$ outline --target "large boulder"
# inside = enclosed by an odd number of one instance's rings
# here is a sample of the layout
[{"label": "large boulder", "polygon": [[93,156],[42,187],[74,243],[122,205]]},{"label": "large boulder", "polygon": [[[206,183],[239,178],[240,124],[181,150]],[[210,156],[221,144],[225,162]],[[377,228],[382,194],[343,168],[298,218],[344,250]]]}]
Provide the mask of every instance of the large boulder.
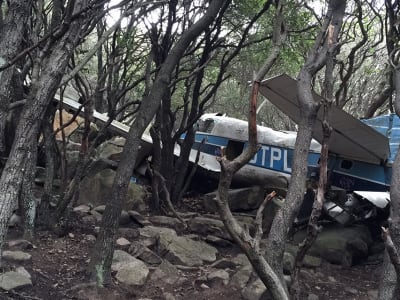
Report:
[{"label": "large boulder", "polygon": [[[331,263],[344,265],[345,266],[351,266],[356,262],[366,258],[368,255],[369,247],[372,243],[372,238],[367,226],[359,225],[349,227],[345,227],[335,224],[335,225],[324,228],[317,238],[307,253],[311,255],[320,257]],[[305,231],[300,231],[295,234],[294,239],[295,243],[299,243],[305,238]]]},{"label": "large boulder", "polygon": [[[228,201],[231,211],[235,211],[252,210],[257,208],[263,200],[265,192],[264,188],[260,186],[255,186],[253,187],[237,189],[232,189],[228,191],[229,195]],[[205,209],[210,212],[214,212],[217,211],[215,200],[217,195],[217,191],[206,194],[203,197],[203,204]]]},{"label": "large boulder", "polygon": [[105,159],[113,160],[114,161],[118,161],[120,160],[120,156],[123,150],[124,144],[125,146],[126,139],[122,137],[115,137],[111,139],[104,142],[100,145],[97,148],[97,154],[98,158]]},{"label": "large boulder", "polygon": [[6,272],[0,275],[0,288],[7,291],[32,285],[32,281],[30,277],[27,275],[19,273],[21,272],[9,271],[11,272]]},{"label": "large boulder", "polygon": [[120,250],[115,250],[113,255],[112,270],[116,272],[115,278],[120,282],[129,285],[135,286],[139,286],[144,285],[150,272],[149,269],[144,262],[135,258],[128,253],[124,251]]},{"label": "large boulder", "polygon": [[220,220],[204,217],[194,217],[196,218],[192,218],[189,222],[189,227],[192,232],[203,235],[208,236],[206,235],[211,235],[222,238],[228,240],[232,240],[232,239],[228,233],[226,231],[223,222]]},{"label": "large boulder", "polygon": [[[90,204],[95,207],[97,206],[106,204],[110,199],[111,195],[110,194],[115,175],[115,171],[108,169],[104,169],[93,176],[86,177],[82,180],[78,202],[78,204]],[[145,196],[146,196],[145,192],[142,186],[137,184],[133,182],[130,182],[128,190],[128,195],[127,200],[124,207],[125,210],[142,210],[144,205]]]},{"label": "large boulder", "polygon": [[141,237],[157,237],[158,241],[158,253],[162,254],[165,259],[174,264],[189,266],[199,266],[206,262],[210,263],[216,261],[217,249],[202,241],[194,240],[186,236],[178,236],[174,230],[168,228],[149,226],[145,227],[140,229]]}]

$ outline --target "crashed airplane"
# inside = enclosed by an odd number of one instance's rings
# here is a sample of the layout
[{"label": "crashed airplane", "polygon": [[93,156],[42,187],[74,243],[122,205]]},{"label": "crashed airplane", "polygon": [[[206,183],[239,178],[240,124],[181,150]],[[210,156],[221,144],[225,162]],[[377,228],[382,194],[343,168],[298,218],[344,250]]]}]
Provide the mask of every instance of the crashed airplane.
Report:
[{"label": "crashed airplane", "polygon": [[[375,217],[380,214],[386,214],[388,210],[390,199],[389,193],[393,160],[399,144],[400,136],[400,122],[397,116],[384,116],[362,121],[358,120],[337,107],[332,107],[331,124],[333,131],[329,143],[330,152],[328,165],[330,190],[327,194],[328,198],[324,206],[325,211],[330,217],[343,224],[347,224],[362,219]],[[231,118],[221,114],[205,114],[199,119],[195,141],[189,159],[194,163],[199,152],[198,165],[211,176],[217,176],[220,171],[220,166],[216,158],[221,155],[221,148],[229,160],[238,156],[247,147],[248,131],[248,126],[246,121]],[[286,188],[290,177],[296,132],[276,131],[266,127],[258,126],[258,141],[261,146],[251,161],[235,174],[235,180],[251,184],[257,184],[277,188]],[[260,89],[260,93],[298,124],[300,117],[300,111],[297,99],[297,81],[284,74],[273,78],[262,81]],[[313,131],[313,139],[311,143],[308,156],[308,175],[311,180],[315,179],[319,171],[318,166],[321,145],[317,142],[322,141],[322,107]],[[321,101],[321,97],[314,93],[315,101]],[[175,154],[179,154],[178,148]]]},{"label": "crashed airplane", "polygon": [[[337,107],[332,107],[330,123],[333,129],[329,144],[329,181],[330,187],[324,207],[326,214],[340,223],[348,224],[358,220],[375,217],[380,214],[387,214],[390,201],[389,193],[392,170],[392,164],[400,142],[400,120],[396,115],[383,116],[361,121],[353,117]],[[190,154],[190,162],[195,163],[198,155],[197,163],[201,170],[211,177],[218,178],[220,171],[220,165],[216,158],[220,156],[222,148],[229,160],[236,157],[247,147],[248,133],[248,122],[218,114],[205,114],[199,120],[194,144]],[[297,132],[277,131],[270,128],[258,126],[258,142],[262,145],[251,161],[235,174],[234,180],[251,185],[261,185],[273,188],[287,188],[291,174],[291,168],[295,141]],[[300,119],[300,110],[297,98],[297,81],[285,74],[261,82],[260,93],[294,121],[298,123]],[[318,114],[308,155],[308,176],[310,180],[317,180],[318,168],[322,137],[322,108]],[[109,128],[125,138],[130,127],[114,120]],[[144,158],[151,150],[152,140],[148,134],[144,134],[141,154]],[[64,97],[61,105],[69,109],[82,111],[78,102]],[[93,118],[106,124],[108,116],[94,112]],[[175,155],[180,155],[180,147],[175,145]],[[315,101],[322,101],[321,96],[314,94]],[[54,100],[61,101],[57,96]]]}]

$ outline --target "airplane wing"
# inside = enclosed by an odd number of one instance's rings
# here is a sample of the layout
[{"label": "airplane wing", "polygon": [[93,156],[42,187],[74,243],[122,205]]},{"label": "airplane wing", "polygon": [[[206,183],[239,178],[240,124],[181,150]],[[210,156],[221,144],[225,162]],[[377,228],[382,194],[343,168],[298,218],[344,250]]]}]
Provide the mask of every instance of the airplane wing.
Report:
[{"label": "airplane wing", "polygon": [[[329,143],[329,151],[341,157],[353,160],[357,160],[375,164],[380,164],[388,159],[390,155],[389,144],[388,138],[344,111],[338,107],[332,106],[330,124],[333,130]],[[298,123],[300,119],[300,109],[297,97],[297,81],[286,74],[283,74],[276,77],[265,80],[261,83],[260,89],[260,93],[287,115],[295,122]],[[317,116],[317,121],[313,129],[313,137],[321,143],[323,135],[322,129],[323,111],[323,107],[321,107]],[[314,100],[321,101],[322,97],[314,93]]]}]

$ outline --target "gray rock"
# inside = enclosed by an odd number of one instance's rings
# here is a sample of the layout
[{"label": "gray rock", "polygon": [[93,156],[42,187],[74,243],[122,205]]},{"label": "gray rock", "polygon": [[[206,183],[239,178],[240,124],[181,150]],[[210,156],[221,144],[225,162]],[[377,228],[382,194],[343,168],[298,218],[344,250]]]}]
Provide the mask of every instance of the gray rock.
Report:
[{"label": "gray rock", "polygon": [[174,300],[176,299],[171,293],[165,292],[163,294],[163,298],[166,300]]},{"label": "gray rock", "polygon": [[160,237],[164,237],[168,238],[170,236],[177,236],[177,232],[173,229],[161,227],[151,226],[147,226],[139,229],[140,237],[143,238],[154,238],[159,239]]},{"label": "gray rock", "polygon": [[257,280],[251,283],[244,288],[241,293],[243,299],[248,300],[258,300],[263,298],[263,294],[265,293],[266,289],[266,288],[263,282],[259,279],[257,279]]},{"label": "gray rock", "polygon": [[226,231],[224,225],[222,221],[210,218],[200,217],[194,217],[196,218],[192,218],[189,222],[189,227],[192,232],[203,235],[211,235],[219,237],[227,240],[232,241],[232,239],[228,233]]},{"label": "gray rock", "polygon": [[36,248],[30,241],[22,239],[17,239],[19,240],[9,240],[7,244],[9,248],[16,249],[26,250]]},{"label": "gray rock", "polygon": [[231,277],[230,284],[231,285],[241,290],[241,289],[245,288],[250,278],[253,269],[251,265],[246,265],[242,267]]},{"label": "gray rock", "polygon": [[211,264],[211,267],[218,269],[235,269],[237,266],[237,264],[230,259],[223,258],[223,259],[218,260],[215,262]]},{"label": "gray rock", "polygon": [[93,211],[95,211],[102,214],[104,213],[106,206],[107,205],[100,205],[95,207],[94,206]]},{"label": "gray rock", "polygon": [[[257,208],[264,199],[264,189],[258,185],[254,187],[237,189],[232,189],[228,191],[229,195],[228,201],[231,211],[236,211],[251,210]],[[210,193],[203,196],[203,204],[205,209],[210,212],[216,212],[215,198],[217,194],[217,191],[214,192]]]},{"label": "gray rock", "polygon": [[292,254],[288,252],[284,252],[283,261],[283,269],[285,274],[289,274],[293,271],[295,262],[295,258]]},{"label": "gray rock", "polygon": [[144,245],[141,242],[133,241],[130,246],[128,251],[131,255],[140,259],[150,265],[158,265],[162,263],[162,259],[159,256]]},{"label": "gray rock", "polygon": [[[92,176],[88,176],[83,179],[81,183],[80,191],[79,195],[78,204],[90,204],[94,206],[97,206],[105,204],[109,201],[111,188],[114,180],[115,175],[115,171],[109,169],[105,169]],[[142,186],[136,184],[130,181],[127,196],[127,200],[123,208],[128,211],[134,209],[143,207],[144,200],[146,196],[145,192]]]},{"label": "gray rock", "polygon": [[8,225],[10,227],[14,227],[19,225],[22,224],[22,220],[21,216],[18,215],[14,213],[10,218]]},{"label": "gray rock", "polygon": [[232,242],[229,241],[225,239],[211,235],[207,235],[206,239],[204,240],[208,243],[214,246],[224,248],[232,247],[233,246]]},{"label": "gray rock", "polygon": [[321,258],[313,256],[307,255],[306,254],[303,260],[303,266],[305,267],[312,268],[316,268],[321,266],[322,262]]},{"label": "gray rock", "polygon": [[102,218],[102,214],[97,211],[93,209],[93,210],[90,211],[90,214],[95,218],[96,222],[101,222]]},{"label": "gray rock", "polygon": [[0,288],[4,290],[10,290],[32,285],[32,282],[30,278],[18,272],[10,271],[12,272],[6,272],[0,275]]},{"label": "gray rock", "polygon": [[246,266],[250,265],[250,263],[246,255],[242,253],[239,254],[231,260],[238,266]]},{"label": "gray rock", "polygon": [[177,229],[182,227],[182,224],[178,219],[171,217],[159,215],[155,216],[150,216],[149,219],[150,222],[158,226],[174,228]]},{"label": "gray rock", "polygon": [[91,208],[87,205],[82,204],[82,205],[77,206],[73,208],[73,211],[79,213],[86,214],[90,212]]},{"label": "gray rock", "polygon": [[177,268],[166,260],[163,260],[162,262],[154,271],[150,276],[150,281],[155,282],[161,281],[167,284],[173,285],[177,283],[180,279],[180,275]]},{"label": "gray rock", "polygon": [[132,228],[124,228],[122,227],[118,229],[118,234],[123,237],[131,241],[137,239],[140,235],[139,230]]},{"label": "gray rock", "polygon": [[371,300],[377,300],[378,298],[378,290],[370,290],[366,293],[368,294],[368,299]]},{"label": "gray rock", "polygon": [[31,254],[21,251],[3,251],[2,258],[7,261],[22,262],[30,261],[32,257]]},{"label": "gray rock", "polygon": [[201,265],[205,262],[210,263],[216,261],[216,256],[218,252],[216,248],[213,247],[202,241],[195,241],[191,239],[184,236],[161,236],[159,241],[160,253],[166,253],[165,258],[172,263],[177,264],[181,264],[187,266],[197,266]]},{"label": "gray rock", "polygon": [[119,222],[120,225],[126,225],[130,223],[131,222],[131,218],[127,211],[122,210]]},{"label": "gray rock", "polygon": [[20,266],[16,268],[15,271],[16,272],[20,273],[21,275],[25,276],[30,279],[31,279],[31,275],[24,267]]},{"label": "gray rock", "polygon": [[313,294],[309,294],[307,297],[307,300],[319,300],[319,297],[317,295]]},{"label": "gray rock", "polygon": [[135,258],[128,253],[124,251],[120,250],[115,250],[113,255],[113,259],[111,269],[117,272],[115,277],[118,281],[128,285],[139,286],[145,284],[147,278],[149,273],[149,270],[145,263]]},{"label": "gray rock", "polygon": [[123,237],[121,237],[116,240],[116,245],[122,247],[126,247],[131,245],[131,242],[125,238]]},{"label": "gray rock", "polygon": [[116,161],[119,161],[120,156],[123,150],[124,144],[125,146],[126,139],[122,137],[115,137],[113,138],[102,143],[102,144],[97,147],[97,157],[99,158],[108,159]]},{"label": "gray rock", "polygon": [[[307,254],[323,258],[324,259],[331,263],[337,264],[341,264],[345,266],[349,266],[353,265],[354,261],[365,259],[368,255],[368,249],[372,242],[372,237],[367,227],[361,225],[345,227],[335,225],[333,226],[325,227],[319,235],[314,243],[307,253]],[[302,241],[305,235],[305,231],[298,231],[294,237],[294,241],[298,243]]]},{"label": "gray rock", "polygon": [[146,281],[149,274],[149,270],[147,266],[141,261],[134,258],[134,261],[130,260],[130,261],[124,263],[120,263],[119,267],[115,276],[115,278],[120,282],[132,286],[139,286],[144,285]]},{"label": "gray rock", "polygon": [[137,211],[129,210],[128,213],[132,220],[138,224],[143,227],[152,225],[150,221],[149,221],[142,215],[138,212]]},{"label": "gray rock", "polygon": [[216,270],[207,274],[207,284],[211,287],[215,287],[213,286],[224,284],[222,285],[227,285],[230,277],[228,272],[224,270]]}]

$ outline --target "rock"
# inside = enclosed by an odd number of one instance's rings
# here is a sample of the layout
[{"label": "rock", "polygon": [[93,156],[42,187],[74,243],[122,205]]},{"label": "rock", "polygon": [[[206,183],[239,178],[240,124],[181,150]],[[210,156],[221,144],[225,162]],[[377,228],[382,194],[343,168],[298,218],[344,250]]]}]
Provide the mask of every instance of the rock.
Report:
[{"label": "rock", "polygon": [[249,280],[253,269],[251,265],[246,265],[242,267],[231,277],[230,284],[231,285],[239,289],[242,289],[246,287],[247,283]]},{"label": "rock", "polygon": [[128,253],[124,251],[120,250],[115,250],[114,252],[112,264],[111,269],[117,272],[115,277],[118,281],[128,285],[138,286],[143,285],[146,281],[149,271],[148,267],[141,261],[135,258]]},{"label": "rock", "polygon": [[139,286],[144,285],[147,279],[149,272],[148,267],[142,261],[134,259],[136,261],[129,261],[124,263],[120,265],[115,276],[115,278],[120,282],[132,286]]},{"label": "rock", "polygon": [[263,295],[266,290],[266,288],[263,282],[259,279],[258,279],[248,285],[242,290],[241,294],[244,300],[256,300],[263,299]]},{"label": "rock", "polygon": [[117,162],[120,160],[120,156],[123,150],[124,144],[125,146],[126,139],[122,137],[115,137],[111,139],[104,142],[97,147],[97,157],[99,158],[113,160]]},{"label": "rock", "polygon": [[[342,227],[335,224],[335,225],[324,228],[318,236],[316,240],[307,253],[307,254],[323,258],[324,259],[331,263],[337,264],[341,264],[344,266],[352,266],[356,262],[366,258],[368,255],[368,249],[372,242],[372,237],[367,227],[362,225],[358,225],[346,227]],[[303,240],[305,233],[304,231],[299,231],[294,236],[294,241],[298,243]]]},{"label": "rock", "polygon": [[101,214],[105,214],[104,213],[106,206],[107,205],[100,205],[95,207],[94,206],[93,211],[95,211]]},{"label": "rock", "polygon": [[[264,189],[259,186],[253,186],[255,187],[236,189],[232,189],[228,191],[229,195],[228,201],[231,211],[239,211],[256,209],[264,199]],[[203,196],[203,204],[205,209],[210,212],[215,212],[217,209],[215,203],[215,198],[217,194],[217,190],[216,192],[209,193]]]},{"label": "rock", "polygon": [[25,252],[19,251],[3,251],[2,258],[3,259],[7,261],[22,262],[30,261],[32,257],[31,254]]},{"label": "rock", "polygon": [[77,151],[67,151],[66,154],[66,158],[68,166],[67,170],[68,172],[67,174],[68,178],[72,178],[77,167],[77,165],[79,161],[79,155],[80,151],[79,150]]},{"label": "rock", "polygon": [[366,293],[368,294],[368,299],[371,300],[377,300],[378,298],[378,290],[370,290]]},{"label": "rock", "polygon": [[122,227],[118,229],[118,234],[126,239],[131,241],[137,239],[140,235],[139,231],[137,229],[131,228],[124,228]]},{"label": "rock", "polygon": [[228,241],[228,240],[211,235],[207,235],[206,239],[204,240],[208,243],[214,246],[224,248],[232,247],[233,246],[232,242]]},{"label": "rock", "polygon": [[223,258],[223,259],[218,260],[215,262],[211,264],[211,267],[218,269],[235,269],[237,265],[230,259]]},{"label": "rock", "polygon": [[292,254],[288,252],[284,252],[283,261],[283,270],[285,274],[291,274],[292,270],[294,269],[295,259],[295,258]]},{"label": "rock", "polygon": [[319,297],[317,295],[313,294],[309,294],[307,297],[307,300],[319,300]]},{"label": "rock", "polygon": [[[81,183],[78,204],[90,204],[94,206],[97,206],[106,204],[111,196],[110,193],[114,179],[115,175],[115,171],[109,169],[105,169],[92,176],[88,176],[83,179]],[[130,181],[127,196],[127,200],[123,208],[125,210],[130,210],[138,208],[143,208],[143,205],[146,194],[143,187]]]},{"label": "rock", "polygon": [[157,215],[158,216],[153,216],[149,217],[149,221],[157,226],[166,227],[177,229],[182,227],[182,223],[177,219],[172,217]]},{"label": "rock", "polygon": [[187,266],[197,266],[201,265],[205,262],[214,262],[216,259],[217,249],[209,245],[202,241],[195,241],[191,239],[184,236],[161,236],[159,242],[159,247],[160,253],[167,253],[164,257],[169,261],[174,264],[181,264]]},{"label": "rock", "polygon": [[131,218],[127,211],[122,210],[119,222],[120,225],[126,225],[130,223],[131,222]]},{"label": "rock", "polygon": [[162,236],[166,237],[166,238],[170,236],[177,236],[177,234],[175,230],[173,229],[161,227],[151,226],[147,226],[139,229],[140,237],[143,238],[154,238],[158,239]]},{"label": "rock", "polygon": [[79,213],[86,214],[90,212],[91,208],[87,205],[82,204],[82,205],[77,206],[73,208],[73,211],[77,213]]},{"label": "rock", "polygon": [[116,245],[122,247],[126,247],[132,244],[131,243],[131,242],[125,238],[123,237],[119,238],[116,241]]},{"label": "rock", "polygon": [[162,259],[159,256],[144,245],[141,242],[133,241],[129,248],[128,252],[133,256],[138,258],[150,265],[158,265],[162,263]]},{"label": "rock", "polygon": [[19,240],[14,240],[8,241],[8,243],[7,244],[9,248],[16,249],[26,250],[36,248],[30,241],[22,239],[17,239]]},{"label": "rock", "polygon": [[205,262],[214,262],[216,259],[216,254],[219,252],[215,248],[202,241],[196,241],[185,236],[178,236],[175,230],[168,228],[151,226],[147,226],[139,229],[141,237],[146,238],[154,238],[158,239],[158,253],[164,253],[164,258],[174,264],[181,264],[187,266],[196,266],[201,265]]},{"label": "rock", "polygon": [[358,290],[351,287],[345,286],[344,289],[345,291],[354,295],[357,295],[358,294]]},{"label": "rock", "polygon": [[152,225],[150,221],[149,221],[142,215],[139,212],[131,210],[127,212],[128,213],[132,220],[138,224],[142,227]]},{"label": "rock", "polygon": [[175,298],[171,293],[165,292],[163,294],[163,298],[166,300],[175,300]]},{"label": "rock", "polygon": [[97,211],[93,209],[93,210],[90,211],[90,214],[95,218],[96,222],[99,222],[97,223],[101,222],[102,218],[102,214]]},{"label": "rock", "polygon": [[321,258],[313,256],[307,255],[306,254],[303,260],[303,266],[305,267],[312,268],[316,268],[321,266],[322,262]]},{"label": "rock", "polygon": [[20,225],[22,223],[22,219],[21,216],[18,215],[14,213],[10,218],[8,225],[10,227],[14,227]]},{"label": "rock", "polygon": [[242,253],[239,254],[231,260],[238,266],[245,266],[250,265],[250,263],[246,255]]},{"label": "rock", "polygon": [[15,271],[16,272],[20,273],[21,275],[25,276],[30,279],[31,279],[31,275],[24,267],[20,266],[16,268]]},{"label": "rock", "polygon": [[207,235],[211,235],[231,241],[232,241],[232,239],[228,233],[226,231],[224,225],[222,221],[210,218],[202,217],[194,217],[196,218],[192,218],[189,222],[189,227],[191,231],[196,233],[198,234]]},{"label": "rock", "polygon": [[0,275],[0,288],[7,291],[27,286],[31,286],[32,282],[30,278],[18,272],[12,271],[10,272],[6,272]]},{"label": "rock", "polygon": [[213,287],[217,285],[227,285],[229,281],[229,274],[227,271],[223,270],[217,270],[210,272],[207,276],[208,286]]},{"label": "rock", "polygon": [[210,289],[210,287],[204,283],[203,283],[199,286],[203,289]]},{"label": "rock", "polygon": [[164,259],[162,262],[154,271],[150,276],[150,280],[153,282],[157,282],[161,280],[163,282],[167,284],[173,285],[177,283],[180,279],[180,275],[176,267]]}]

